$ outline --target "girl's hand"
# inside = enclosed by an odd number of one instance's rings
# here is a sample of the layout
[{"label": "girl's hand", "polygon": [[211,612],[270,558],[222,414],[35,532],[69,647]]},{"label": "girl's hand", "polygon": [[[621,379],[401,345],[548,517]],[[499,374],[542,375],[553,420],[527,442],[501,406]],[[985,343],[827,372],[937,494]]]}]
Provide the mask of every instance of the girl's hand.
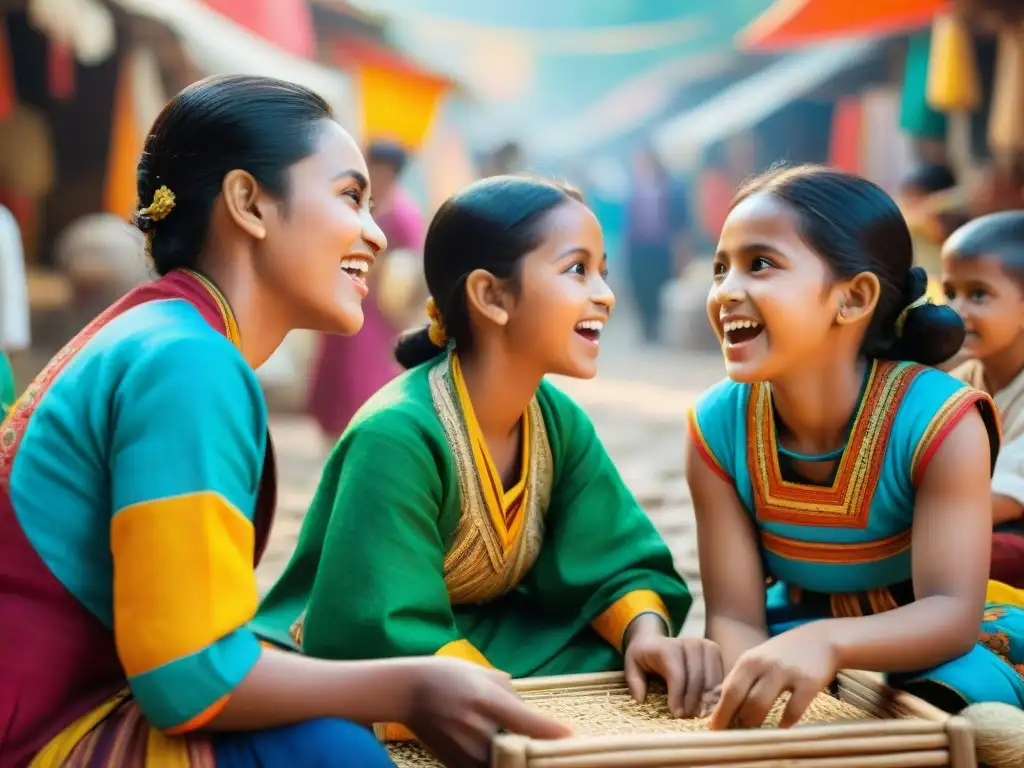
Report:
[{"label": "girl's hand", "polygon": [[667,688],[669,709],[673,716],[679,718],[694,717],[701,714],[701,705],[704,694],[722,683],[723,671],[718,644],[702,638],[673,638],[665,636],[663,626],[661,632],[646,631],[629,638],[625,655],[625,674],[630,693],[637,702],[642,702],[647,696],[647,674],[655,674],[664,680]]},{"label": "girl's hand", "polygon": [[489,765],[492,741],[498,733],[505,731],[538,739],[554,739],[572,736],[571,729],[528,708],[518,697],[507,674],[455,658],[430,657],[423,660],[411,674],[408,714],[401,720],[444,765],[454,768],[475,768]]},{"label": "girl's hand", "polygon": [[781,694],[789,690],[791,694],[779,726],[786,729],[799,721],[814,698],[831,684],[838,670],[835,648],[828,638],[814,623],[783,633],[744,653],[738,660],[723,683],[721,697],[708,725],[713,730],[735,727],[760,727]]}]

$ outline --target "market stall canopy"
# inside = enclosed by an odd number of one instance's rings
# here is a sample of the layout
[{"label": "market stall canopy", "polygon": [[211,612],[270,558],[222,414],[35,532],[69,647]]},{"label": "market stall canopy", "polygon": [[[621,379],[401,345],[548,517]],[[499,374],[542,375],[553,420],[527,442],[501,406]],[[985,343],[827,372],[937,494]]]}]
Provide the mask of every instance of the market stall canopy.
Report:
[{"label": "market stall canopy", "polygon": [[[398,46],[436,70],[452,75],[475,100],[471,107],[455,104],[449,114],[475,149],[488,150],[506,141],[518,141],[528,156],[561,154],[578,148],[553,134],[577,130],[584,121],[587,149],[619,138],[674,108],[674,97],[701,76],[721,74],[722,53],[732,53],[734,34],[771,4],[771,0],[725,0],[715,3],[648,0],[644,2],[576,0],[523,0],[500,3],[481,3],[475,0],[351,0],[358,7],[389,15],[389,34]],[[624,95],[636,87],[636,104],[627,104]],[[667,90],[664,94],[654,93],[651,82]],[[685,61],[693,62],[692,75],[685,72]],[[608,130],[591,123],[605,120]],[[615,110],[615,120],[604,119]]]},{"label": "market stall canopy", "polygon": [[655,132],[653,138],[656,149],[668,167],[678,170],[687,169],[706,147],[756,125],[795,100],[806,96],[838,75],[867,60],[875,51],[878,44],[874,42],[847,42],[790,54],[754,75],[722,91],[715,97],[667,122]]},{"label": "market stall canopy", "polygon": [[738,35],[740,48],[764,51],[779,50],[846,37],[865,36],[879,37],[903,32],[925,26],[939,13],[952,5],[951,0],[778,0]]},{"label": "market stall canopy", "polygon": [[199,66],[209,73],[251,74],[276,77],[295,82],[315,90],[333,106],[339,121],[348,126],[355,124],[351,79],[344,73],[308,60],[287,51],[258,34],[241,26],[198,0],[112,0],[130,13],[155,19],[176,31]]}]

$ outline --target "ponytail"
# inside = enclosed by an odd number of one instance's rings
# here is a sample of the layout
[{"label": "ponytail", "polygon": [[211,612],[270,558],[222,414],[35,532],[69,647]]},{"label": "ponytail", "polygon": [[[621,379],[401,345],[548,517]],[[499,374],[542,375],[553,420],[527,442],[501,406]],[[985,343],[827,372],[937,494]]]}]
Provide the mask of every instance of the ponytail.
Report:
[{"label": "ponytail", "polygon": [[914,267],[908,272],[905,294],[906,306],[891,326],[883,349],[865,351],[871,356],[910,361],[932,366],[940,364],[950,359],[960,350],[965,338],[965,327],[959,314],[949,306],[936,305],[925,299],[928,281],[927,273],[921,267]]},{"label": "ponytail", "polygon": [[439,356],[446,350],[447,346],[437,346],[431,339],[430,326],[426,325],[421,327],[408,330],[402,334],[395,345],[394,354],[396,360],[404,369],[410,369],[430,361]]}]

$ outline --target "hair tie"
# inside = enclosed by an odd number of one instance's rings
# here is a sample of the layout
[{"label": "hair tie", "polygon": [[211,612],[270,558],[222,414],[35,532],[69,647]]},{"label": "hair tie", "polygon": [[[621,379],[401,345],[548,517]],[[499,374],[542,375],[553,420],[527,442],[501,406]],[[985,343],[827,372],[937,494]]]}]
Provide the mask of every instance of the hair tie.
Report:
[{"label": "hair tie", "polygon": [[154,193],[153,199],[150,205],[139,211],[139,215],[146,215],[154,222],[158,222],[166,218],[175,206],[175,195],[167,186],[163,185],[158,188]]},{"label": "hair tie", "polygon": [[447,331],[444,324],[443,317],[433,297],[428,300],[426,310],[431,321],[428,328],[428,332],[430,340],[435,346],[440,347],[446,346],[448,339]]},{"label": "hair tie", "polygon": [[901,312],[897,318],[895,324],[895,333],[898,338],[902,338],[905,323],[911,312],[917,308],[932,303],[931,299],[926,293],[906,306]]}]

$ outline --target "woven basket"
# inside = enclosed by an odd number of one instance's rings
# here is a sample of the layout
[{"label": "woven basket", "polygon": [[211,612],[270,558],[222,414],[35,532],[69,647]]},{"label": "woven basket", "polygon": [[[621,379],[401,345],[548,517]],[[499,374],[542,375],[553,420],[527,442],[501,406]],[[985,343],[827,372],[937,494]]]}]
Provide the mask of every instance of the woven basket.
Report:
[{"label": "woven basket", "polygon": [[[796,729],[777,730],[785,699],[779,699],[762,729],[707,732],[707,719],[679,720],[669,717],[664,691],[653,691],[644,704],[637,704],[630,698],[621,672],[515,681],[522,698],[534,709],[572,726],[577,735],[562,741],[536,741],[510,734],[496,738],[492,758],[492,768],[846,768],[921,768],[927,766],[976,768],[973,734],[965,720],[951,716],[910,695],[886,688],[879,676],[861,672],[843,672],[838,679],[838,696],[819,694]],[[399,768],[435,768],[441,765],[419,745],[413,742],[389,745],[390,755]]]}]

